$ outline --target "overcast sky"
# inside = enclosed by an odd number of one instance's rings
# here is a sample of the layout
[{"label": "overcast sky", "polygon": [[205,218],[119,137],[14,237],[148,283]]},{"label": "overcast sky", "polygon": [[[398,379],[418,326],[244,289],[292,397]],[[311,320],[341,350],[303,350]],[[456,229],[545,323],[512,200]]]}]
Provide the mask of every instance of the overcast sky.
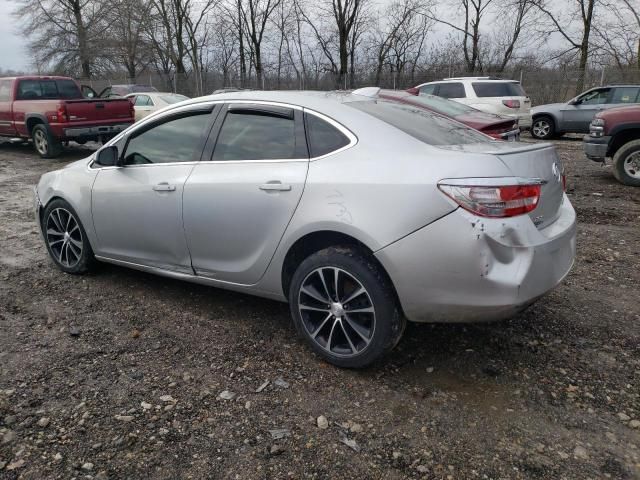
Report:
[{"label": "overcast sky", "polygon": [[11,14],[15,8],[15,3],[10,0],[0,0],[0,69],[26,70],[29,66],[28,56],[25,48],[26,40],[18,33],[15,19],[13,18]]}]

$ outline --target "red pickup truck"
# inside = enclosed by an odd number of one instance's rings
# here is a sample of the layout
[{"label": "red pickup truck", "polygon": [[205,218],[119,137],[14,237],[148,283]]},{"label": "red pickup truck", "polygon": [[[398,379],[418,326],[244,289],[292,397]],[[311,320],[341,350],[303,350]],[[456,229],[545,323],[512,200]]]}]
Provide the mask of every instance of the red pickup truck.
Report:
[{"label": "red pickup truck", "polygon": [[0,78],[0,137],[31,139],[37,152],[44,158],[54,158],[62,152],[62,143],[72,140],[82,144],[88,141],[105,141],[123,130],[134,122],[134,105],[127,99],[84,99],[80,87],[72,78],[52,76],[25,76],[23,77]]},{"label": "red pickup truck", "polygon": [[612,157],[613,173],[617,180],[626,185],[640,187],[640,105],[629,105],[631,106],[619,107],[605,110],[596,114],[590,125],[590,132],[583,140],[584,151],[588,159],[604,163],[607,157]]}]

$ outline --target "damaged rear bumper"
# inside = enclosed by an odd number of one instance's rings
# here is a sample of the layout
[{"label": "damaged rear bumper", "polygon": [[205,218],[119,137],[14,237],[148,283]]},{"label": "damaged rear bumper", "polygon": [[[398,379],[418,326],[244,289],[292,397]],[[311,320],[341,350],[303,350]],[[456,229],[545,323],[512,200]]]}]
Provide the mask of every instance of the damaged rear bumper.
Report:
[{"label": "damaged rear bumper", "polygon": [[380,250],[375,254],[389,274],[395,287],[404,312],[408,319],[417,322],[464,322],[497,320],[513,316],[553,288],[569,273],[575,257],[576,213],[565,195],[557,220],[539,231],[527,215],[501,219],[481,218],[460,209]]}]

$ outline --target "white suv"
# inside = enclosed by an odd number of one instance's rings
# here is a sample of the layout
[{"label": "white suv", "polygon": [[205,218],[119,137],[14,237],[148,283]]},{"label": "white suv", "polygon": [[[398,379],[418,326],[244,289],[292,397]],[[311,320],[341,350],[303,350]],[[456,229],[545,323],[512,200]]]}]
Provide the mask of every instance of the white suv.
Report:
[{"label": "white suv", "polygon": [[529,129],[532,123],[531,111],[531,102],[518,81],[512,80],[497,79],[492,77],[461,77],[457,78],[447,78],[441,81],[429,82],[408,90],[416,95],[423,94],[435,95],[453,100],[486,112],[510,117],[518,121],[520,128]]}]

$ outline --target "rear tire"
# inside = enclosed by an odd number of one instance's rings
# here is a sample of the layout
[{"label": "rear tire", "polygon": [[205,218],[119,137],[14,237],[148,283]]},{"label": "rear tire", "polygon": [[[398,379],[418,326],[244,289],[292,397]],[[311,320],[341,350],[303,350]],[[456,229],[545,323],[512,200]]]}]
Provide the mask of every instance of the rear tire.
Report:
[{"label": "rear tire", "polygon": [[555,123],[553,119],[549,116],[544,115],[542,116],[536,117],[533,121],[530,132],[533,137],[539,139],[543,140],[547,140],[551,139],[556,135],[555,128]]},{"label": "rear tire", "polygon": [[346,368],[361,368],[369,365],[382,357],[396,346],[404,331],[406,320],[401,312],[392,286],[386,275],[370,255],[352,246],[326,248],[311,255],[300,264],[293,276],[289,293],[289,298],[291,313],[296,329],[314,351],[331,364]]},{"label": "rear tire", "polygon": [[54,158],[58,156],[62,153],[62,143],[54,137],[48,127],[43,124],[38,124],[33,127],[32,134],[33,145],[38,153],[42,158]]},{"label": "rear tire", "polygon": [[57,267],[66,273],[77,274],[82,274],[87,272],[95,266],[95,260],[93,252],[84,229],[75,210],[65,200],[57,199],[48,204],[42,216],[42,230],[48,252]]},{"label": "rear tire", "polygon": [[617,150],[613,158],[613,173],[615,178],[620,182],[629,186],[640,187],[640,140],[635,140],[625,144]]}]

